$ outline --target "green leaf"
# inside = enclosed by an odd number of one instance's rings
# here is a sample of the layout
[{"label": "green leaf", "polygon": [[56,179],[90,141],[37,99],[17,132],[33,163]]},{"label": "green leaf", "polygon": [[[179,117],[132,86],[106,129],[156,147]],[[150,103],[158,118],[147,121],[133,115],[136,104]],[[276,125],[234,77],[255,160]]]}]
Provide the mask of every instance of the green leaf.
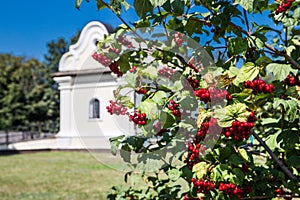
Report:
[{"label": "green leaf", "polygon": [[275,118],[277,119],[271,118],[262,118],[261,124],[264,125],[273,124],[277,124],[280,120],[280,118]]},{"label": "green leaf", "polygon": [[236,67],[231,66],[228,71],[228,77],[231,78],[236,77],[240,72],[240,70]]},{"label": "green leaf", "polygon": [[167,1],[168,0],[150,0],[150,2],[153,6],[154,7],[160,6],[164,5]]},{"label": "green leaf", "polygon": [[243,181],[245,178],[245,176],[243,172],[240,168],[234,168],[232,171],[232,179],[231,181],[235,184],[242,185]]},{"label": "green leaf", "polygon": [[178,170],[180,169],[173,169],[168,171],[168,176],[171,181],[176,181],[180,178],[181,174],[182,173]]},{"label": "green leaf", "polygon": [[192,124],[186,123],[185,123],[181,121],[179,124],[179,127],[188,130],[186,131],[190,131],[194,129],[194,126]]},{"label": "green leaf", "polygon": [[119,66],[120,70],[123,74],[125,73],[131,68],[128,60],[129,60],[130,55],[131,57],[131,52],[127,52],[129,53],[122,54],[117,62],[118,66]]},{"label": "green leaf", "polygon": [[180,15],[184,14],[185,2],[184,0],[171,0],[171,4],[173,8],[173,10],[176,14]]},{"label": "green leaf", "polygon": [[267,137],[266,141],[265,141],[266,143],[272,151],[273,151],[281,146],[279,146],[280,140],[279,142],[277,138],[281,132],[281,130],[276,131],[278,132],[272,134],[268,136]]},{"label": "green leaf", "polygon": [[294,11],[293,18],[298,19],[299,21],[300,17],[300,7],[296,8]]},{"label": "green leaf", "polygon": [[252,89],[245,89],[239,93],[234,93],[230,95],[234,98],[233,99],[234,103],[240,103],[247,102],[250,98],[252,94]]},{"label": "green leaf", "polygon": [[173,124],[174,126],[175,121],[175,117],[169,113],[164,111],[163,110],[160,114],[160,120],[159,120],[161,123],[163,128],[166,129],[172,126]]},{"label": "green leaf", "polygon": [[192,171],[197,173],[196,174],[196,175],[198,179],[201,179],[206,175],[208,167],[210,167],[208,166],[210,165],[205,162],[200,162],[193,166]]},{"label": "green leaf", "polygon": [[150,1],[151,0],[134,0],[134,7],[136,12],[139,17],[143,19],[144,18],[146,17],[147,13],[152,13],[153,11],[153,7]]},{"label": "green leaf", "polygon": [[300,103],[299,100],[295,99],[284,100],[284,99],[275,98],[274,101],[273,106],[274,108],[278,108],[281,104],[283,106],[286,114],[287,120],[291,122],[295,121],[298,115],[297,114],[298,109],[299,111],[299,107]]},{"label": "green leaf", "polygon": [[178,80],[177,82],[176,80],[173,87],[174,91],[179,91],[183,89],[183,86],[181,80]]},{"label": "green leaf", "polygon": [[266,39],[265,35],[258,33],[254,33],[251,37],[255,44],[258,48],[264,48],[265,46],[265,42],[267,41],[267,37]]},{"label": "green leaf", "polygon": [[130,109],[134,107],[134,105],[131,101],[131,98],[128,96],[123,96],[119,95],[118,97],[120,101],[120,104],[124,106],[125,107],[131,108]]},{"label": "green leaf", "polygon": [[119,15],[120,15],[122,10],[122,6],[121,1],[123,0],[110,0],[110,5],[113,9],[116,14]]},{"label": "green leaf", "polygon": [[96,0],[97,9],[100,10],[106,7],[106,4],[102,1],[104,0]]},{"label": "green leaf", "polygon": [[146,68],[147,69],[142,70],[143,76],[145,76],[153,80],[155,80],[158,76],[158,72],[157,68],[153,66],[150,66]]},{"label": "green leaf", "polygon": [[296,155],[290,157],[287,159],[287,163],[290,167],[291,166],[298,168],[300,167],[300,156],[294,156]]},{"label": "green leaf", "polygon": [[186,26],[185,27],[186,30],[189,36],[191,36],[196,33],[202,33],[202,29],[203,23],[195,20],[189,19],[187,22]]},{"label": "green leaf", "polygon": [[282,64],[276,63],[272,63],[268,65],[267,66],[267,71],[272,72],[274,76],[275,80],[283,81],[287,76],[289,74],[292,72],[294,73],[295,70],[293,69],[292,68],[290,64]]},{"label": "green leaf", "polygon": [[236,55],[241,53],[247,50],[248,43],[247,40],[239,37],[235,38],[230,38],[228,41],[228,49],[230,54],[232,55]]},{"label": "green leaf", "polygon": [[237,4],[238,4],[242,7],[249,12],[252,12],[253,10],[254,0],[235,0],[234,3]]},{"label": "green leaf", "polygon": [[76,0],[75,6],[78,10],[79,9],[81,4],[82,4],[82,0]]},{"label": "green leaf", "polygon": [[236,166],[243,164],[244,162],[242,158],[235,154],[232,154],[229,158],[229,163],[230,163]]},{"label": "green leaf", "polygon": [[157,105],[153,100],[149,99],[146,100],[142,102],[141,103],[139,107],[141,112],[144,113],[146,113],[149,118],[152,119],[156,119],[158,115],[158,109]]},{"label": "green leaf", "polygon": [[165,101],[167,97],[167,93],[166,93],[163,91],[159,91],[157,92],[156,92],[152,98],[153,101],[159,105],[162,105],[160,106],[164,105]]},{"label": "green leaf", "polygon": [[136,86],[137,76],[139,76],[135,73],[128,73],[130,74],[126,74],[125,79],[125,80],[127,84],[126,86],[133,88],[137,87]]},{"label": "green leaf", "polygon": [[257,66],[255,66],[255,64],[251,62],[248,62],[244,64],[244,65],[241,69],[241,71],[243,78],[240,79],[244,81],[248,80],[252,80],[251,81],[255,79],[259,73],[259,67]]},{"label": "green leaf", "polygon": [[250,156],[249,158],[248,154],[246,150],[242,148],[238,148],[238,151],[239,153],[245,161],[250,162]]},{"label": "green leaf", "polygon": [[121,2],[124,7],[124,8],[126,11],[130,8],[130,4],[128,3],[124,0],[121,1],[123,2]]},{"label": "green leaf", "polygon": [[224,128],[226,127],[230,127],[233,121],[237,120],[241,122],[246,122],[251,112],[247,111],[247,106],[243,103],[237,103],[230,105],[225,107],[225,108],[215,110],[213,116],[218,119],[218,125]]},{"label": "green leaf", "polygon": [[121,143],[121,140],[124,139],[125,135],[120,135],[122,136],[112,137],[114,138],[109,138],[110,143],[111,147],[111,153],[114,155],[116,155],[118,148]]},{"label": "green leaf", "polygon": [[208,116],[212,115],[211,114],[210,112],[206,112],[208,111],[204,109],[199,109],[199,113],[197,118],[197,122],[196,123],[198,128],[200,128],[202,124]]}]

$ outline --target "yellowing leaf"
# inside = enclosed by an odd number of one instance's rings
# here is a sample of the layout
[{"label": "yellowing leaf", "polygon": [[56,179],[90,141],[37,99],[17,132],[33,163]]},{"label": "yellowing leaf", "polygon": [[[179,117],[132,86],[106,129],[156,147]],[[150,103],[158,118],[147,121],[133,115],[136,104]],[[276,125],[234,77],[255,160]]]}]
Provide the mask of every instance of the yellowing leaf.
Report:
[{"label": "yellowing leaf", "polygon": [[250,162],[250,157],[248,155],[246,150],[242,148],[240,148],[238,149],[239,153],[245,161]]},{"label": "yellowing leaf", "polygon": [[206,175],[208,167],[210,167],[208,166],[210,165],[205,162],[199,162],[201,163],[196,163],[198,164],[194,165],[192,171],[197,173],[196,174],[196,175],[198,179],[201,179]]}]

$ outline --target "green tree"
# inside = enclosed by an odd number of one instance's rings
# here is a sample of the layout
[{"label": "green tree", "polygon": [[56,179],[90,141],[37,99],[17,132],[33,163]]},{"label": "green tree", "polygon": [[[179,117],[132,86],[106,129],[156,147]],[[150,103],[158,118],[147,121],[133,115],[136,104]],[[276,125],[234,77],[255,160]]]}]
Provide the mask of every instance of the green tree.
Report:
[{"label": "green tree", "polygon": [[49,115],[47,106],[49,105],[43,99],[45,92],[47,89],[47,82],[43,78],[48,74],[42,63],[35,59],[26,59],[23,57],[15,56],[8,54],[0,54],[1,76],[1,94],[0,125],[1,129],[14,127],[18,129],[24,126],[37,126],[42,127],[41,123],[45,122]]},{"label": "green tree", "polygon": [[[141,173],[142,179],[149,186],[144,190],[138,190],[135,185],[128,188],[113,188],[113,192],[107,196],[110,199],[226,199],[278,198],[290,199],[294,196],[299,196],[300,144],[300,106],[299,82],[300,58],[299,26],[300,12],[300,0],[279,1],[209,0],[134,0],[131,6],[124,0],[112,0],[108,3],[102,0],[96,0],[98,10],[106,8],[112,11],[123,23],[114,34],[108,36],[98,44],[98,51],[93,55],[96,60],[110,69],[118,77],[124,77],[125,83],[114,91],[115,98],[107,108],[111,114],[127,116],[142,131],[136,136],[121,136],[111,139],[112,151],[115,155],[119,147],[124,161],[131,162],[131,152],[140,153],[151,153],[151,157],[141,154],[136,158],[139,162],[132,164],[133,171],[126,174],[125,181],[130,175],[135,176],[134,169],[150,169],[163,162],[160,169],[151,174]],[[216,63],[208,70],[209,63],[203,63],[205,52],[192,49],[193,43],[189,38],[200,43]],[[140,19],[132,24],[122,18],[124,11],[133,8]],[[124,88],[128,91],[133,91],[142,96],[141,104],[135,105],[128,96],[123,94]],[[184,149],[171,157],[158,151],[168,147],[169,152],[180,149],[183,144]],[[193,112],[199,112],[197,118],[188,115]],[[83,0],[76,0],[76,7],[80,6]],[[155,27],[164,28],[163,32],[156,31]],[[147,62],[150,55],[153,59],[151,63]],[[185,183],[189,185],[189,190],[184,188]],[[152,29],[136,29],[141,27],[147,27]],[[212,148],[208,143],[216,143]],[[133,46],[142,43],[138,48]],[[215,137],[219,131],[219,138]],[[146,162],[152,158],[153,162]],[[128,31],[130,36],[126,38]]]}]

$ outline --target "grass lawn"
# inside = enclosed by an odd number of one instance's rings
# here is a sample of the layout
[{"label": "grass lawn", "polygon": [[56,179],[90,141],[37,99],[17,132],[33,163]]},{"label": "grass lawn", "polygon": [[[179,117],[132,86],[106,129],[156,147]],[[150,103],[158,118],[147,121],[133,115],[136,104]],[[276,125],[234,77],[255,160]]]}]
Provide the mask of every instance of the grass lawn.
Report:
[{"label": "grass lawn", "polygon": [[120,185],[123,181],[124,172],[117,171],[101,163],[92,157],[89,153],[79,152],[46,152],[42,153],[24,154],[0,157],[0,200],[56,200],[72,200],[105,199],[106,193],[113,184]]}]

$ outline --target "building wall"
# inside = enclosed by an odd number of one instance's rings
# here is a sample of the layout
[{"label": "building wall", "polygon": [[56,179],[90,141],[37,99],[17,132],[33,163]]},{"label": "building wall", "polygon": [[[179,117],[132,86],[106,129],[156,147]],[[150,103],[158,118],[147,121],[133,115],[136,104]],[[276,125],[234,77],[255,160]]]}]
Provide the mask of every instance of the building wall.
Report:
[{"label": "building wall", "polygon": [[[60,61],[59,68],[60,74],[53,79],[59,84],[60,94],[60,130],[57,136],[57,148],[68,149],[87,148],[89,149],[110,148],[109,142],[109,138],[133,132],[133,125],[128,123],[128,118],[111,116],[106,110],[110,100],[113,99],[113,90],[117,87],[119,83],[117,79],[109,73],[104,70],[98,71],[105,68],[100,64],[92,59],[92,54],[97,50],[96,41],[103,39],[104,35],[108,33],[104,25],[99,22],[91,22],[84,27],[78,42],[70,47],[70,51],[65,54]],[[89,111],[90,101],[95,98],[100,101],[100,119],[89,119]],[[94,70],[94,73],[90,72]]]}]

